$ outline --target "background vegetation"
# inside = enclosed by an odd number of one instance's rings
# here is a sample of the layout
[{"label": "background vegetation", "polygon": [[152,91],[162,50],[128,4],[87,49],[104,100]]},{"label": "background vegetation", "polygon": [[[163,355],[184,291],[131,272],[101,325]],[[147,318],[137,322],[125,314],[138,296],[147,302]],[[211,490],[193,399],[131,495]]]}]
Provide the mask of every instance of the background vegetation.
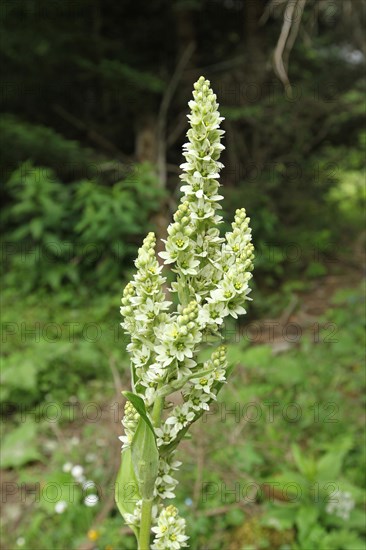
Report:
[{"label": "background vegetation", "polygon": [[[147,231],[154,230],[161,239],[178,198],[181,149],[187,127],[186,114],[193,82],[202,74],[211,80],[226,120],[223,183],[225,226],[238,205],[244,205],[251,216],[257,254],[252,305],[243,325],[224,327],[231,358],[239,366],[215,410],[197,425],[192,441],[185,441],[180,456],[185,460],[178,490],[181,511],[188,519],[192,550],[296,549],[364,550],[363,346],[364,320],[362,282],[364,231],[365,75],[365,0],[310,0],[306,1],[235,0],[111,1],[5,0],[1,10],[3,84],[1,89],[2,267],[2,507],[2,544],[4,548],[133,550],[134,542],[114,508],[112,487],[119,462],[122,405],[120,390],[129,384],[125,338],[119,327],[119,303],[124,283],[130,278],[137,249]],[[272,59],[279,47],[292,5],[295,9],[290,33],[283,52],[284,73]]]}]

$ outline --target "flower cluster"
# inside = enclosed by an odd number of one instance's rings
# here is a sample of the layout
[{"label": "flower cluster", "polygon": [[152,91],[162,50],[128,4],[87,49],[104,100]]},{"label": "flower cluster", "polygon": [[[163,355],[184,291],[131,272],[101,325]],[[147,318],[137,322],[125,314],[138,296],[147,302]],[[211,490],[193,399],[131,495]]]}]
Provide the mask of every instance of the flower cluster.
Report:
[{"label": "flower cluster", "polygon": [[329,514],[334,515],[346,521],[350,518],[350,513],[355,506],[355,502],[350,493],[338,490],[332,494],[332,499],[328,501],[326,508],[326,512]]},{"label": "flower cluster", "polygon": [[135,263],[137,270],[133,280],[124,288],[121,310],[124,320],[121,324],[131,336],[131,341],[127,348],[131,356],[133,374],[132,379],[133,384],[141,382],[145,387],[149,387],[158,381],[159,377],[155,375],[151,381],[151,370],[149,378],[147,365],[153,363],[156,340],[154,331],[157,325],[167,323],[168,317],[166,312],[171,304],[166,300],[162,289],[166,279],[161,274],[162,268],[158,263],[155,252],[156,239],[153,233],[149,233],[145,239],[142,246],[139,250],[138,257]]},{"label": "flower cluster", "polygon": [[159,467],[159,471],[158,476],[155,483],[155,496],[158,496],[162,499],[170,498],[169,499],[175,498],[174,490],[178,483],[176,479],[172,477],[173,472],[178,470],[182,463],[174,459],[174,452],[165,459],[160,457]]},{"label": "flower cluster", "polygon": [[158,518],[157,526],[152,528],[152,530],[155,534],[154,542],[152,546],[152,550],[178,550],[183,547],[188,546],[186,542],[189,537],[185,535],[185,520],[178,515],[178,511],[174,506],[170,505],[162,510]]},{"label": "flower cluster", "polygon": [[178,406],[173,409],[170,415],[162,426],[161,428],[156,428],[157,441],[157,445],[160,446],[168,444],[173,441],[179,432],[193,421],[195,416],[194,412],[190,411],[188,403],[184,403],[182,406]]},{"label": "flower cluster", "polygon": [[119,437],[123,444],[123,448],[129,447],[132,441],[133,436],[136,430],[139,418],[139,414],[133,406],[129,401],[127,401],[124,408],[124,416],[122,420],[122,424],[125,429],[125,435]]},{"label": "flower cluster", "polygon": [[[97,485],[93,480],[89,480],[85,477],[84,473],[84,469],[80,464],[74,465],[70,462],[66,462],[63,466],[62,469],[64,473],[70,473],[75,483],[79,484],[82,490],[84,504],[88,507],[93,507],[99,503],[99,497],[97,493]],[[69,503],[63,500],[58,500],[55,505],[55,512],[58,514],[62,514],[67,508]]]},{"label": "flower cluster", "polygon": [[165,244],[165,250],[159,253],[160,257],[164,259],[166,264],[176,263],[177,265],[175,272],[185,275],[195,275],[199,262],[195,258],[194,252],[192,250],[192,241],[190,238],[193,232],[188,200],[179,205],[177,211],[174,215],[174,222],[168,228],[168,239],[163,241]]},{"label": "flower cluster", "polygon": [[[211,291],[207,300],[206,315],[208,315],[208,324],[221,324],[221,319],[229,314],[235,318],[246,312],[242,305],[245,300],[251,300],[248,296],[250,289],[248,284],[251,277],[251,271],[253,268],[254,248],[251,242],[251,231],[249,225],[250,219],[246,217],[245,209],[237,209],[232,227],[233,231],[226,234],[226,241],[222,246],[221,261],[223,265],[222,273],[222,277],[215,289]],[[217,314],[221,311],[221,316]]]},{"label": "flower cluster", "polygon": [[181,314],[176,317],[176,321],[172,321],[168,328],[161,325],[159,333],[161,344],[155,348],[158,354],[157,359],[164,367],[169,365],[175,360],[182,362],[187,358],[191,360],[196,345],[201,341],[201,334],[198,328],[198,324],[197,320],[198,314],[198,304],[193,301],[183,309]]},{"label": "flower cluster", "polygon": [[210,360],[206,361],[203,366],[200,377],[192,378],[184,385],[183,390],[184,404],[174,407],[170,414],[160,428],[156,428],[157,442],[158,447],[170,444],[177,436],[181,431],[194,422],[201,412],[205,410],[209,410],[209,403],[216,398],[216,393],[215,386],[219,383],[225,382],[225,376],[227,363],[225,346],[220,346],[211,356]]},{"label": "flower cluster", "polygon": [[[201,77],[194,86],[193,100],[188,103],[192,113],[188,116],[191,127],[187,133],[188,141],[183,147],[183,152],[186,162],[182,164],[183,174],[180,176],[184,183],[181,189],[184,194],[175,223],[168,228],[168,239],[166,243],[166,252],[160,254],[168,264],[176,261],[176,270],[179,274],[179,279],[184,280],[190,297],[199,300],[201,296],[205,296],[218,278],[217,266],[214,265],[214,259],[218,257],[222,241],[217,226],[223,218],[216,212],[221,208],[219,202],[223,197],[218,194],[219,185],[218,180],[220,171],[223,166],[218,160],[224,147],[221,143],[221,138],[224,133],[220,128],[220,124],[223,119],[219,114],[217,101],[208,81]],[[172,290],[179,292],[179,280],[172,284]],[[180,250],[177,250],[177,236],[179,240]]]},{"label": "flower cluster", "polygon": [[216,398],[215,387],[217,383],[224,382],[226,379],[226,369],[227,365],[226,348],[225,346],[220,346],[211,356],[210,360],[204,363],[204,375],[198,378],[192,379],[188,385],[189,391],[186,395],[188,406],[193,410],[201,409],[208,410],[208,406],[205,397],[208,396],[211,400]]},{"label": "flower cluster", "polygon": [[[245,312],[244,305],[249,299],[254,255],[249,220],[244,209],[238,209],[230,231],[224,237],[220,236],[219,226],[222,221],[218,178],[223,165],[218,161],[223,147],[221,140],[223,133],[217,99],[208,81],[201,77],[194,86],[193,99],[189,104],[192,113],[188,117],[191,126],[187,133],[188,141],[183,147],[182,199],[167,231],[164,250],[159,255],[174,274],[170,290],[177,295],[177,306],[166,300],[164,289],[166,282],[155,253],[156,239],[152,232],[146,236],[135,263],[137,271],[132,280],[124,289],[121,311],[124,318],[122,325],[132,340],[127,347],[131,360],[132,389],[136,400],[126,404],[123,422],[126,434],[121,437],[124,453],[136,456],[143,470],[145,464],[154,464],[152,524],[155,535],[153,549],[178,549],[187,545],[184,533],[185,521],[178,517],[176,508],[168,506],[157,516],[163,500],[174,498],[177,482],[173,475],[180,465],[174,458],[176,446],[189,428],[208,408],[227,379],[227,366],[226,348],[220,345],[204,363],[199,360],[200,347],[206,336],[219,335],[225,318],[230,315],[235,318]],[[138,529],[144,512],[144,501],[138,501],[133,514],[122,511],[126,521]],[[181,391],[181,403],[174,406],[168,404],[167,397],[176,391]],[[147,454],[135,451],[139,433]],[[142,472],[132,463],[137,480]],[[149,428],[142,431],[140,417]],[[126,461],[126,471],[131,463]]]}]

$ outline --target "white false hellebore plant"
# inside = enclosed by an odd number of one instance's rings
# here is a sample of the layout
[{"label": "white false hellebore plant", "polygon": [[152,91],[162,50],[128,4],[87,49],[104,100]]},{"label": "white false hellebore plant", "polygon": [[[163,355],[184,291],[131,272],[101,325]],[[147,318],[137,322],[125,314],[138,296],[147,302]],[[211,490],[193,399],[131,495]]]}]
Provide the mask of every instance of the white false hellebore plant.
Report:
[{"label": "white false hellebore plant", "polygon": [[[174,498],[177,481],[173,474],[181,465],[175,458],[176,447],[191,425],[207,411],[232,370],[227,363],[225,346],[220,346],[214,350],[209,361],[199,364],[197,357],[203,343],[210,335],[219,336],[224,318],[230,315],[236,318],[245,312],[243,305],[248,298],[254,256],[249,222],[244,209],[237,210],[231,231],[222,239],[218,227],[222,220],[218,179],[222,164],[218,161],[222,150],[221,138],[224,133],[220,128],[221,120],[217,101],[208,81],[201,77],[194,85],[193,100],[188,103],[192,113],[188,115],[190,126],[183,152],[186,162],[182,165],[183,197],[168,232],[164,251],[160,255],[176,275],[170,291],[177,293],[178,304],[174,312],[171,303],[165,299],[164,290],[165,278],[156,257],[155,249],[156,239],[152,232],[146,236],[135,263],[137,272],[124,289],[121,312],[124,317],[122,325],[132,339],[127,348],[131,356],[132,392],[123,392],[127,399],[123,424],[126,433],[122,438],[122,461],[116,485],[116,503],[126,522],[135,531],[139,550],[176,550],[188,546],[185,531],[185,520],[179,517],[177,509],[171,505],[165,506],[165,501]],[[181,391],[182,403],[173,407],[167,400],[169,395]],[[150,547],[151,533],[155,539]]]}]

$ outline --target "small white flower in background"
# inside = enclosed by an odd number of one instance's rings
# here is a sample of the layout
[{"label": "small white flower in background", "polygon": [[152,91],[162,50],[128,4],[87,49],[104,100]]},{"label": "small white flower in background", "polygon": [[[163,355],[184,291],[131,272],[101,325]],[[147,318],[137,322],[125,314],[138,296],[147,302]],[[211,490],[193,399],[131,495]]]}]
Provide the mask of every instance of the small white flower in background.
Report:
[{"label": "small white flower in background", "polygon": [[90,463],[95,461],[97,459],[97,455],[94,453],[87,453],[85,457],[86,462]]},{"label": "small white flower in background", "polygon": [[66,509],[68,505],[66,501],[58,501],[55,505],[55,512],[58,514],[62,514]]},{"label": "small white flower in background", "polygon": [[355,502],[350,493],[346,491],[336,490],[331,495],[326,507],[326,511],[328,514],[336,516],[346,521],[350,518],[350,513],[355,506]]},{"label": "small white flower in background", "polygon": [[74,446],[79,445],[80,441],[80,438],[77,436],[73,436],[70,440],[71,445]]},{"label": "small white flower in background", "polygon": [[94,481],[92,480],[85,480],[82,484],[83,490],[85,491],[89,489],[96,488],[96,485]]},{"label": "small white flower in background", "polygon": [[46,441],[45,441],[43,446],[46,452],[47,451],[51,452],[53,451],[57,448],[58,444],[56,441],[52,440],[48,440]]},{"label": "small white flower in background", "polygon": [[68,473],[69,471],[70,473],[73,467],[73,464],[70,462],[66,462],[63,466],[62,468],[63,472]]},{"label": "small white flower in background", "polygon": [[26,542],[24,537],[20,537],[18,538],[17,538],[16,542],[17,546],[21,547],[25,545],[25,541]]},{"label": "small white flower in background", "polygon": [[84,498],[84,504],[88,507],[92,507],[96,505],[99,501],[99,499],[98,495],[94,494],[90,494]]},{"label": "small white flower in background", "polygon": [[80,465],[76,465],[72,467],[71,472],[72,476],[78,481],[84,481],[84,476],[83,478],[84,471],[83,467]]}]

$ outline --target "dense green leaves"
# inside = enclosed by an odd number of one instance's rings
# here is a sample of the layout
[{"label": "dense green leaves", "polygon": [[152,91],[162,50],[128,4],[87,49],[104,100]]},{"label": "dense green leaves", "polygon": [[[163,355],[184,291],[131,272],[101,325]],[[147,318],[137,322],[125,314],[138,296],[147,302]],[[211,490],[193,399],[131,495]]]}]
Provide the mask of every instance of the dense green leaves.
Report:
[{"label": "dense green leaves", "polygon": [[6,252],[3,256],[8,284],[17,286],[19,291],[27,291],[42,286],[58,290],[64,283],[75,286],[89,279],[96,287],[103,288],[117,284],[122,278],[125,259],[134,253],[139,236],[147,230],[151,215],[159,209],[162,193],[156,184],[156,176],[152,167],[146,164],[126,168],[124,179],[117,181],[111,185],[103,184],[98,180],[83,180],[63,185],[53,170],[43,167],[35,167],[30,163],[25,163],[12,173],[5,186],[11,200],[2,219],[7,225],[3,246]]}]

